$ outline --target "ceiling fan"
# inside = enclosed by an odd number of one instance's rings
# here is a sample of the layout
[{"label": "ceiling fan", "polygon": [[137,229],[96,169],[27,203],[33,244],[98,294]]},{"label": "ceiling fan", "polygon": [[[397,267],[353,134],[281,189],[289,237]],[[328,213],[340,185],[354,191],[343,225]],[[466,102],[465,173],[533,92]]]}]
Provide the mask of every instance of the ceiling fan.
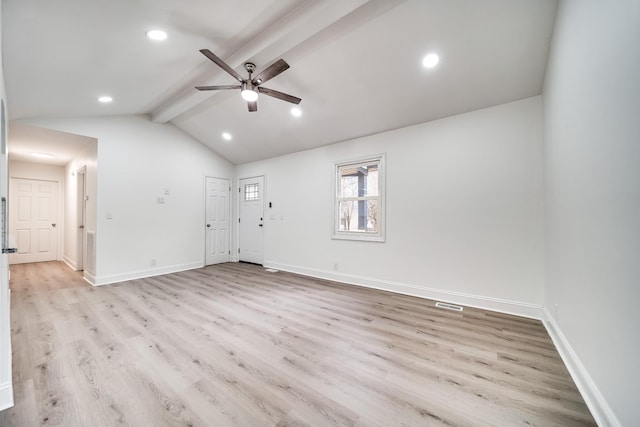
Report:
[{"label": "ceiling fan", "polygon": [[241,95],[248,103],[248,110],[251,112],[257,111],[257,103],[258,93],[270,96],[285,101],[296,104],[301,103],[301,98],[296,97],[279,91],[260,86],[290,67],[283,59],[280,59],[268,67],[254,78],[251,77],[255,70],[255,64],[248,62],[244,64],[249,76],[246,80],[244,78],[221,59],[207,49],[201,49],[200,52],[240,82],[240,85],[197,86],[196,89],[203,91],[212,90],[241,89]]}]

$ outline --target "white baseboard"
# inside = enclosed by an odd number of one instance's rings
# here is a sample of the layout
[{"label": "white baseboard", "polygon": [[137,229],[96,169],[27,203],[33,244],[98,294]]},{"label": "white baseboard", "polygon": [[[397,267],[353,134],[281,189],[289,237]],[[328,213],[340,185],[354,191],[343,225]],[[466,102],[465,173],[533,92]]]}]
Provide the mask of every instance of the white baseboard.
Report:
[{"label": "white baseboard", "polygon": [[[14,405],[13,397],[12,376],[12,359],[10,322],[11,290],[8,286],[8,280],[6,284],[3,277],[2,282],[0,300],[0,411],[8,408]],[[3,268],[7,267],[6,260],[2,260]],[[8,268],[5,270],[8,272]]]},{"label": "white baseboard", "polygon": [[120,274],[100,276],[95,276],[85,273],[84,279],[95,286],[99,286],[109,284],[149,277],[200,268],[204,266],[204,262],[197,262],[193,263],[189,263],[155,268]]},{"label": "white baseboard", "polygon": [[543,322],[570,374],[593,416],[599,426],[616,427],[622,426],[603,396],[583,365],[567,339],[547,309],[545,307]]},{"label": "white baseboard", "polygon": [[78,271],[77,264],[76,266],[75,261],[70,258],[66,256],[63,256],[62,261],[68,265],[72,270],[77,271]]},{"label": "white baseboard", "polygon": [[0,384],[0,411],[11,407],[14,405],[12,384],[11,381]]},{"label": "white baseboard", "polygon": [[96,280],[96,276],[86,270],[83,270],[83,279],[90,284],[94,286],[95,286]]},{"label": "white baseboard", "polygon": [[263,266],[267,267],[313,277],[392,292],[434,300],[478,308],[535,319],[542,320],[543,316],[542,306],[531,304],[463,293],[423,287],[402,283],[382,280],[332,271],[295,266],[269,261],[265,261]]}]

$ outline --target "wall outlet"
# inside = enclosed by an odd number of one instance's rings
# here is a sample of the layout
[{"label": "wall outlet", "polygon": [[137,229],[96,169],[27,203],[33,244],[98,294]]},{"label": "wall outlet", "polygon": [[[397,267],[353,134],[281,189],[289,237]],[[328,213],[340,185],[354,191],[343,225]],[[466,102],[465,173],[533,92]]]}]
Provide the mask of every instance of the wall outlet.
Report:
[{"label": "wall outlet", "polygon": [[339,269],[339,263],[337,262],[335,262],[333,266],[333,270],[336,271],[340,270]]},{"label": "wall outlet", "polygon": [[156,266],[157,264],[157,260],[155,259],[151,259],[150,261],[150,265],[152,266]]},{"label": "wall outlet", "polygon": [[164,194],[168,196],[169,194],[170,196],[170,190],[167,186],[167,188],[164,188]]},{"label": "wall outlet", "polygon": [[157,199],[157,203],[162,204],[166,203],[165,202],[165,198],[163,197],[158,196]]}]

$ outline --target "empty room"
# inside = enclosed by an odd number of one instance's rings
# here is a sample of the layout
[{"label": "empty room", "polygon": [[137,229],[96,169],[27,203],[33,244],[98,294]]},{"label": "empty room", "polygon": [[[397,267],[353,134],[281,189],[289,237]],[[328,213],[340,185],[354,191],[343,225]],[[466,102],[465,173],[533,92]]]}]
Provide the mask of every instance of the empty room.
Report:
[{"label": "empty room", "polygon": [[2,244],[0,275],[0,427],[11,426],[635,426],[640,425],[640,332],[640,221],[640,0],[58,0],[2,0],[0,77]]}]

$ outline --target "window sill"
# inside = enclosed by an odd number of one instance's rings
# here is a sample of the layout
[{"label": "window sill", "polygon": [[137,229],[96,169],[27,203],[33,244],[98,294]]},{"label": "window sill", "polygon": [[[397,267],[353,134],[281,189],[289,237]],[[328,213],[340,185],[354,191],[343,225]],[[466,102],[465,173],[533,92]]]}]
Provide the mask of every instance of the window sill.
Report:
[{"label": "window sill", "polygon": [[338,234],[331,235],[333,240],[340,240],[361,241],[376,242],[383,243],[386,241],[385,236],[377,235],[354,233],[342,233]]}]

